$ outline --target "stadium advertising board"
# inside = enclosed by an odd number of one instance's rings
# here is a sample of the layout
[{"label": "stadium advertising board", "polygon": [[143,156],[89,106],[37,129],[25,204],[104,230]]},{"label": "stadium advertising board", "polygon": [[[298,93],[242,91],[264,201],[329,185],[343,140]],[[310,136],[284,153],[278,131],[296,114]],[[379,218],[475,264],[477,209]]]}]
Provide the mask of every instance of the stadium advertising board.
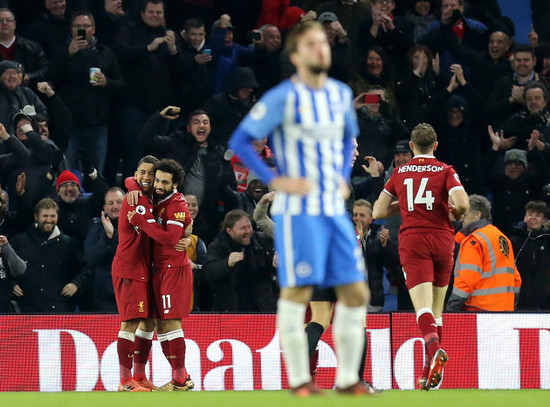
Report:
[{"label": "stadium advertising board", "polygon": [[[116,315],[11,316],[0,316],[0,340],[2,344],[0,355],[0,391],[68,391],[117,390],[119,369],[115,342],[120,323]],[[550,354],[540,350],[550,348],[550,314],[448,314],[444,316],[443,346],[451,357],[444,374],[443,388],[476,388],[489,389],[550,388]],[[193,315],[184,321],[187,367],[196,385],[195,390],[279,390],[287,387],[274,315]],[[379,388],[413,389],[415,379],[419,374],[424,356],[422,340],[418,336],[414,313],[368,315],[369,350],[365,377]],[[322,388],[333,388],[336,361],[330,330],[322,336],[317,380]],[[147,372],[155,384],[161,385],[170,380],[170,369],[159,344],[155,339]]]}]

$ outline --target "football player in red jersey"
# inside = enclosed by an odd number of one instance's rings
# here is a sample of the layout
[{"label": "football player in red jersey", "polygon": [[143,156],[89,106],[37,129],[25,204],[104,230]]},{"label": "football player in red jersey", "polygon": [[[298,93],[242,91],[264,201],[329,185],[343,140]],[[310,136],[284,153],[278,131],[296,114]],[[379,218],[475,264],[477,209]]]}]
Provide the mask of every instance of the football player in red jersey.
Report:
[{"label": "football player in red jersey", "polygon": [[384,188],[374,206],[373,215],[375,219],[381,219],[400,211],[403,220],[399,234],[399,254],[411,299],[415,309],[418,327],[425,342],[427,358],[431,363],[425,366],[417,384],[420,389],[428,390],[438,386],[441,380],[443,367],[448,358],[444,350],[440,348],[442,325],[442,314],[445,296],[453,267],[454,231],[450,218],[460,219],[469,207],[468,195],[461,184],[458,176],[452,167],[437,160],[434,156],[434,151],[437,147],[437,135],[430,125],[421,122],[412,132],[410,144],[414,157],[411,161],[396,168]]},{"label": "football player in red jersey", "polygon": [[[143,377],[135,381],[131,373],[136,347],[136,338],[140,338],[139,332],[150,333],[150,338],[143,338],[149,350],[152,338],[154,326],[150,313],[149,282],[151,270],[151,242],[148,236],[128,222],[127,213],[137,211],[147,215],[153,220],[153,203],[151,199],[154,177],[154,165],[159,161],[156,157],[148,155],[140,160],[133,179],[134,186],[142,192],[139,197],[136,208],[132,208],[127,199],[122,202],[118,226],[119,234],[119,242],[112,266],[112,275],[115,295],[121,321],[121,326],[118,336],[117,345],[120,367],[120,379],[119,391],[150,391],[152,386],[143,373]],[[143,368],[148,356],[148,350]]]},{"label": "football player in red jersey", "polygon": [[180,239],[191,233],[192,220],[185,197],[176,188],[183,182],[184,171],[180,164],[170,159],[163,159],[158,162],[155,167],[154,196],[155,200],[154,215],[157,223],[149,222],[146,215],[136,210],[128,213],[127,217],[131,224],[141,229],[153,239],[153,260],[155,270],[152,281],[156,315],[157,335],[165,355],[171,364],[173,373],[171,381],[153,391],[187,391],[195,387],[185,368],[185,345],[181,319],[188,316],[191,308],[193,283],[192,271],[186,251],[177,251],[175,248]]}]

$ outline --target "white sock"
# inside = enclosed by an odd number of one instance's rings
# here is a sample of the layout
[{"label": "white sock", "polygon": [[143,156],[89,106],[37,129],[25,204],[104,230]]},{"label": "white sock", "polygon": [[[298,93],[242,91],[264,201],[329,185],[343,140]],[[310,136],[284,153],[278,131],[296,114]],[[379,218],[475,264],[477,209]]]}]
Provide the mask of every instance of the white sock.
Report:
[{"label": "white sock", "polygon": [[332,329],[334,343],[335,345],[338,363],[336,375],[336,384],[338,388],[344,389],[353,385],[359,381],[358,370],[360,365],[365,337],[365,332],[364,323],[366,315],[366,306],[354,307],[349,307],[339,302],[335,305],[335,312]]},{"label": "white sock", "polygon": [[138,328],[137,330],[136,328],[135,336],[139,337],[145,340],[152,340],[154,335],[154,331],[148,332],[149,331],[144,331]]},{"label": "white sock", "polygon": [[295,388],[311,380],[309,369],[308,347],[307,336],[304,329],[304,322],[306,307],[305,305],[284,299],[279,299],[276,325],[279,331],[280,341],[287,370],[289,386]]},{"label": "white sock", "polygon": [[130,332],[121,330],[118,333],[118,338],[126,339],[127,340],[131,342],[135,342],[135,333]]}]

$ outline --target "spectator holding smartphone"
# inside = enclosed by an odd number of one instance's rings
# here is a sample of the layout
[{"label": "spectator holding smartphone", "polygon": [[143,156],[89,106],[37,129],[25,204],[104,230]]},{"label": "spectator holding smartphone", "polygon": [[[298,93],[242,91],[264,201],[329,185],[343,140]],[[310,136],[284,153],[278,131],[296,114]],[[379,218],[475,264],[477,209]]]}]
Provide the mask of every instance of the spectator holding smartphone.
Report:
[{"label": "spectator holding smartphone", "polygon": [[[380,170],[381,171],[389,166],[393,158],[394,147],[397,141],[409,138],[409,131],[403,123],[395,116],[391,112],[390,106],[387,101],[387,91],[381,86],[377,85],[373,85],[368,91],[360,94],[355,98],[354,103],[357,113],[360,133],[357,139],[359,155],[359,157],[373,156],[384,165]],[[365,177],[365,172],[362,167],[364,161],[359,158],[354,165],[352,176]]]},{"label": "spectator holding smartphone", "polygon": [[[73,16],[71,26],[71,40],[65,51],[57,56],[51,63],[49,73],[60,96],[67,103],[73,119],[73,129],[70,134],[66,153],[72,169],[78,168],[77,155],[77,150],[84,150],[92,156],[92,163],[99,173],[103,173],[107,149],[109,120],[112,110],[111,97],[122,88],[122,77],[118,63],[112,50],[97,41],[95,34],[95,20],[93,15],[86,11],[80,11]],[[93,77],[90,76],[91,67],[96,68]]]},{"label": "spectator holding smartphone", "polygon": [[178,85],[180,101],[179,105],[182,111],[181,117],[187,117],[189,113],[199,108],[210,96],[210,81],[209,76],[212,65],[212,51],[209,44],[206,40],[206,34],[204,22],[197,18],[190,18],[184,22],[184,28],[177,37],[181,52],[179,63]]}]

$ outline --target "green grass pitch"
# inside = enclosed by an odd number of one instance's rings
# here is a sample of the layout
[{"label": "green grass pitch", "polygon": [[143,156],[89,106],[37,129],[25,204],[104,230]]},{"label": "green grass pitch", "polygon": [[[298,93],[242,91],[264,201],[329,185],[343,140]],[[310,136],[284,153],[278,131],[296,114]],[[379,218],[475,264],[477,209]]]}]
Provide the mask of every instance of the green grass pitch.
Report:
[{"label": "green grass pitch", "polygon": [[245,392],[225,391],[221,392],[159,393],[137,393],[95,392],[80,393],[76,392],[52,393],[0,393],[0,406],[5,407],[73,407],[141,407],[234,407],[331,407],[335,406],[390,407],[475,407],[542,407],[550,406],[550,390],[480,390],[462,389],[460,390],[440,390],[428,392],[391,390],[375,396],[341,396],[332,391],[327,391],[324,397],[311,397],[307,399],[300,399],[293,397],[286,391],[259,391]]}]

